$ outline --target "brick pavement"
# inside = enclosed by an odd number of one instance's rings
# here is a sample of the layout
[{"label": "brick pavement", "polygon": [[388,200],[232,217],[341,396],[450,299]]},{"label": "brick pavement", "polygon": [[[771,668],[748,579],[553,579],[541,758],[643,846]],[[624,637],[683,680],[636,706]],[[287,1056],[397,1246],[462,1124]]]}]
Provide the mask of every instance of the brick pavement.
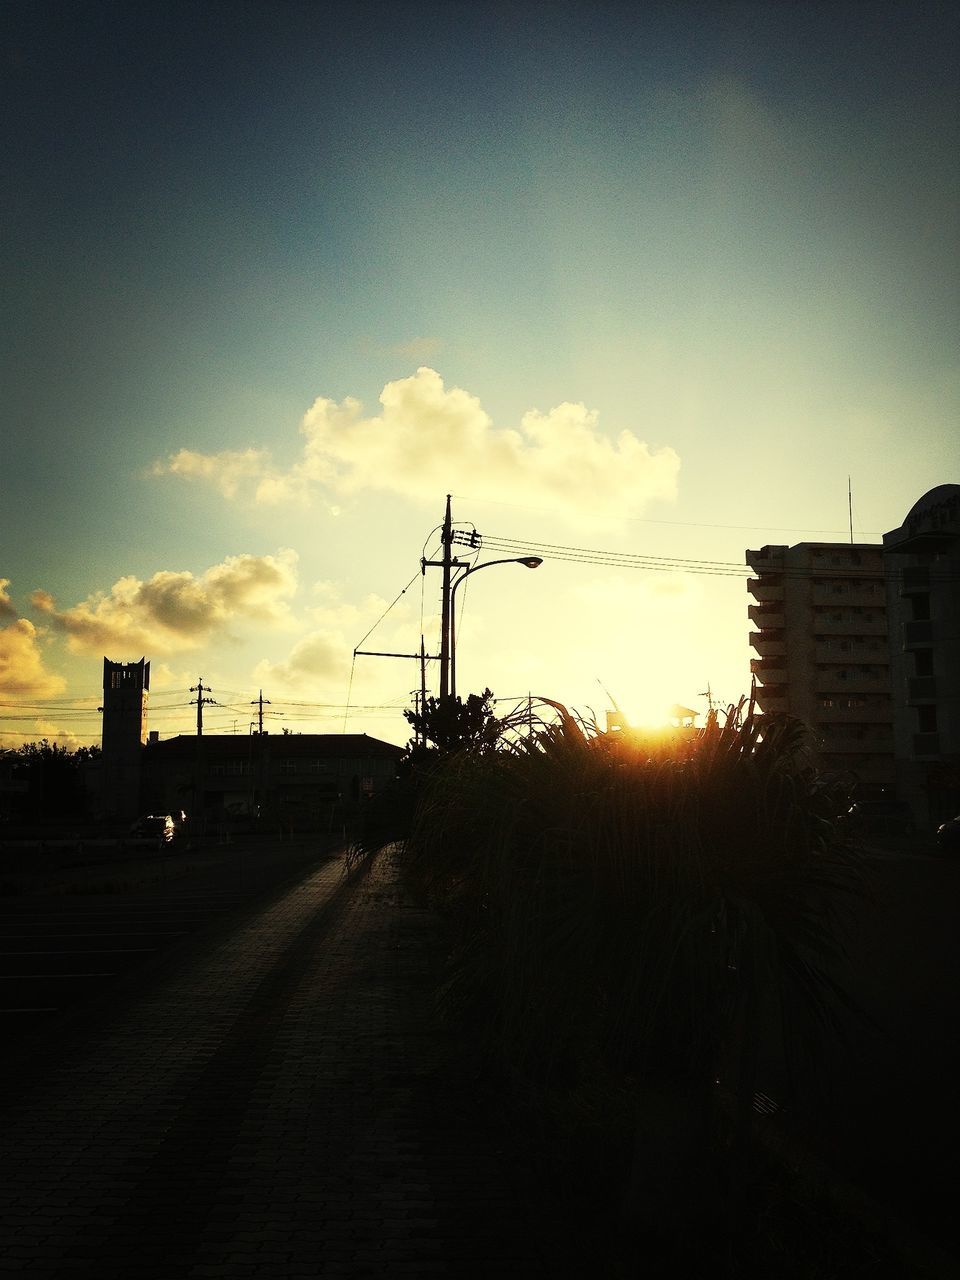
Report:
[{"label": "brick pavement", "polygon": [[92,1042],[72,1048],[7,1103],[3,1117],[1,1273],[48,1277],[333,1277],[368,1280],[397,1276],[520,1277],[557,1276],[564,1246],[559,1225],[530,1191],[530,1178],[511,1156],[509,1138],[479,1112],[431,1007],[432,920],[407,900],[387,854],[347,881],[340,860],[328,863],[210,949],[182,964],[128,1004]]}]

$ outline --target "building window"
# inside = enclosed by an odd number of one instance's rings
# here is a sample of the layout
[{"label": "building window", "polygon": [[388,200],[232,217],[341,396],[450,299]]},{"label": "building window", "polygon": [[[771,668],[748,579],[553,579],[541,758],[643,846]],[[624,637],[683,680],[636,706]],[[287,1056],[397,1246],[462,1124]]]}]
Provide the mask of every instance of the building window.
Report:
[{"label": "building window", "polygon": [[933,667],[933,652],[929,649],[919,649],[915,651],[915,672],[917,676],[931,676],[934,674]]},{"label": "building window", "polygon": [[279,771],[281,775],[287,776],[296,774],[297,770],[296,761],[291,759],[281,759],[279,763]]},{"label": "building window", "polygon": [[918,725],[920,733],[936,733],[938,728],[937,719],[937,706],[934,704],[922,705],[917,708],[918,712]]}]

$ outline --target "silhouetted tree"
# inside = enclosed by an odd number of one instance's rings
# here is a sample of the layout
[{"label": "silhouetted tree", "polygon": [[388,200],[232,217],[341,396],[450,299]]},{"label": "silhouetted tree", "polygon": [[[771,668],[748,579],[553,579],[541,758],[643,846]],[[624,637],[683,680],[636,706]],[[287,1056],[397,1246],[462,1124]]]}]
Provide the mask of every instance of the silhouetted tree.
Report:
[{"label": "silhouetted tree", "polygon": [[16,817],[33,822],[76,820],[86,818],[87,801],[83,769],[101,756],[100,747],[83,746],[74,751],[42,738],[39,742],[26,743],[16,750],[3,753],[5,761],[12,769],[13,775],[26,784],[25,792],[17,797]]},{"label": "silhouetted tree", "polygon": [[502,728],[493,711],[493,692],[487,687],[482,694],[469,694],[465,702],[459,697],[436,698],[428,697],[420,711],[405,711],[404,715],[414,731],[415,738],[407,747],[411,754],[417,750],[417,743],[425,739],[441,752],[450,752],[465,749],[481,751],[490,750],[496,747],[502,734]]}]

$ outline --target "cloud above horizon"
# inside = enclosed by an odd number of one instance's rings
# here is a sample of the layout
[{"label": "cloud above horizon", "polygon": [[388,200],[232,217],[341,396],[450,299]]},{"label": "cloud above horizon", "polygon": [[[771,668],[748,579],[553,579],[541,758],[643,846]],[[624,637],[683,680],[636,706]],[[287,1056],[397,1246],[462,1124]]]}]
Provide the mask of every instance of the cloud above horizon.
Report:
[{"label": "cloud above horizon", "polygon": [[154,464],[152,473],[211,483],[226,498],[250,495],[258,504],[307,503],[318,493],[348,497],[365,492],[391,493],[417,501],[435,501],[438,492],[468,492],[473,495],[557,507],[573,517],[601,506],[619,517],[636,516],[652,501],[675,498],[680,459],[669,446],[654,450],[626,429],[613,439],[599,428],[598,414],[581,403],[564,402],[544,413],[534,408],[523,415],[519,429],[496,428],[477,397],[455,386],[447,390],[439,373],[425,366],[410,377],[387,383],[380,396],[381,413],[365,417],[360,402],[349,396],[340,404],[320,396],[306,413],[299,428],[304,440],[301,458],[287,469],[276,467],[262,449],[204,454],[185,448]]},{"label": "cloud above horizon", "polygon": [[0,578],[0,619],[5,618],[17,618],[17,611],[6,588],[10,585],[10,580],[5,578]]},{"label": "cloud above horizon", "polygon": [[74,606],[60,610],[51,594],[39,589],[30,596],[35,609],[49,618],[52,625],[67,635],[69,647],[76,652],[102,653],[109,649],[116,651],[167,654],[198,648],[215,637],[227,635],[235,622],[261,623],[274,627],[290,625],[291,617],[288,602],[297,590],[297,554],[285,549],[275,556],[240,555],[228,557],[199,576],[187,571],[160,571],[144,582],[132,575],[121,578],[106,592],[96,592]]},{"label": "cloud above horizon", "polygon": [[46,670],[41,649],[47,633],[27,619],[19,617],[6,589],[10,583],[10,579],[0,578],[0,619],[10,619],[6,626],[0,626],[0,694],[22,697],[46,698],[60,694],[66,687],[65,678]]}]

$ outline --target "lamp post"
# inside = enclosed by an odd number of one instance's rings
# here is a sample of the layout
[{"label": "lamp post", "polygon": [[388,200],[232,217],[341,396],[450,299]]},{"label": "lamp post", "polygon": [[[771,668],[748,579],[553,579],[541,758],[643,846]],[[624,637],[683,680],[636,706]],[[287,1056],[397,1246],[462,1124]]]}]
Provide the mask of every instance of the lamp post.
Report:
[{"label": "lamp post", "polygon": [[537,556],[509,558],[493,560],[465,569],[453,583],[450,595],[450,698],[456,698],[456,653],[455,630],[455,600],[456,590],[468,576],[483,569],[497,565],[516,563],[535,570],[543,563],[542,558]]}]

